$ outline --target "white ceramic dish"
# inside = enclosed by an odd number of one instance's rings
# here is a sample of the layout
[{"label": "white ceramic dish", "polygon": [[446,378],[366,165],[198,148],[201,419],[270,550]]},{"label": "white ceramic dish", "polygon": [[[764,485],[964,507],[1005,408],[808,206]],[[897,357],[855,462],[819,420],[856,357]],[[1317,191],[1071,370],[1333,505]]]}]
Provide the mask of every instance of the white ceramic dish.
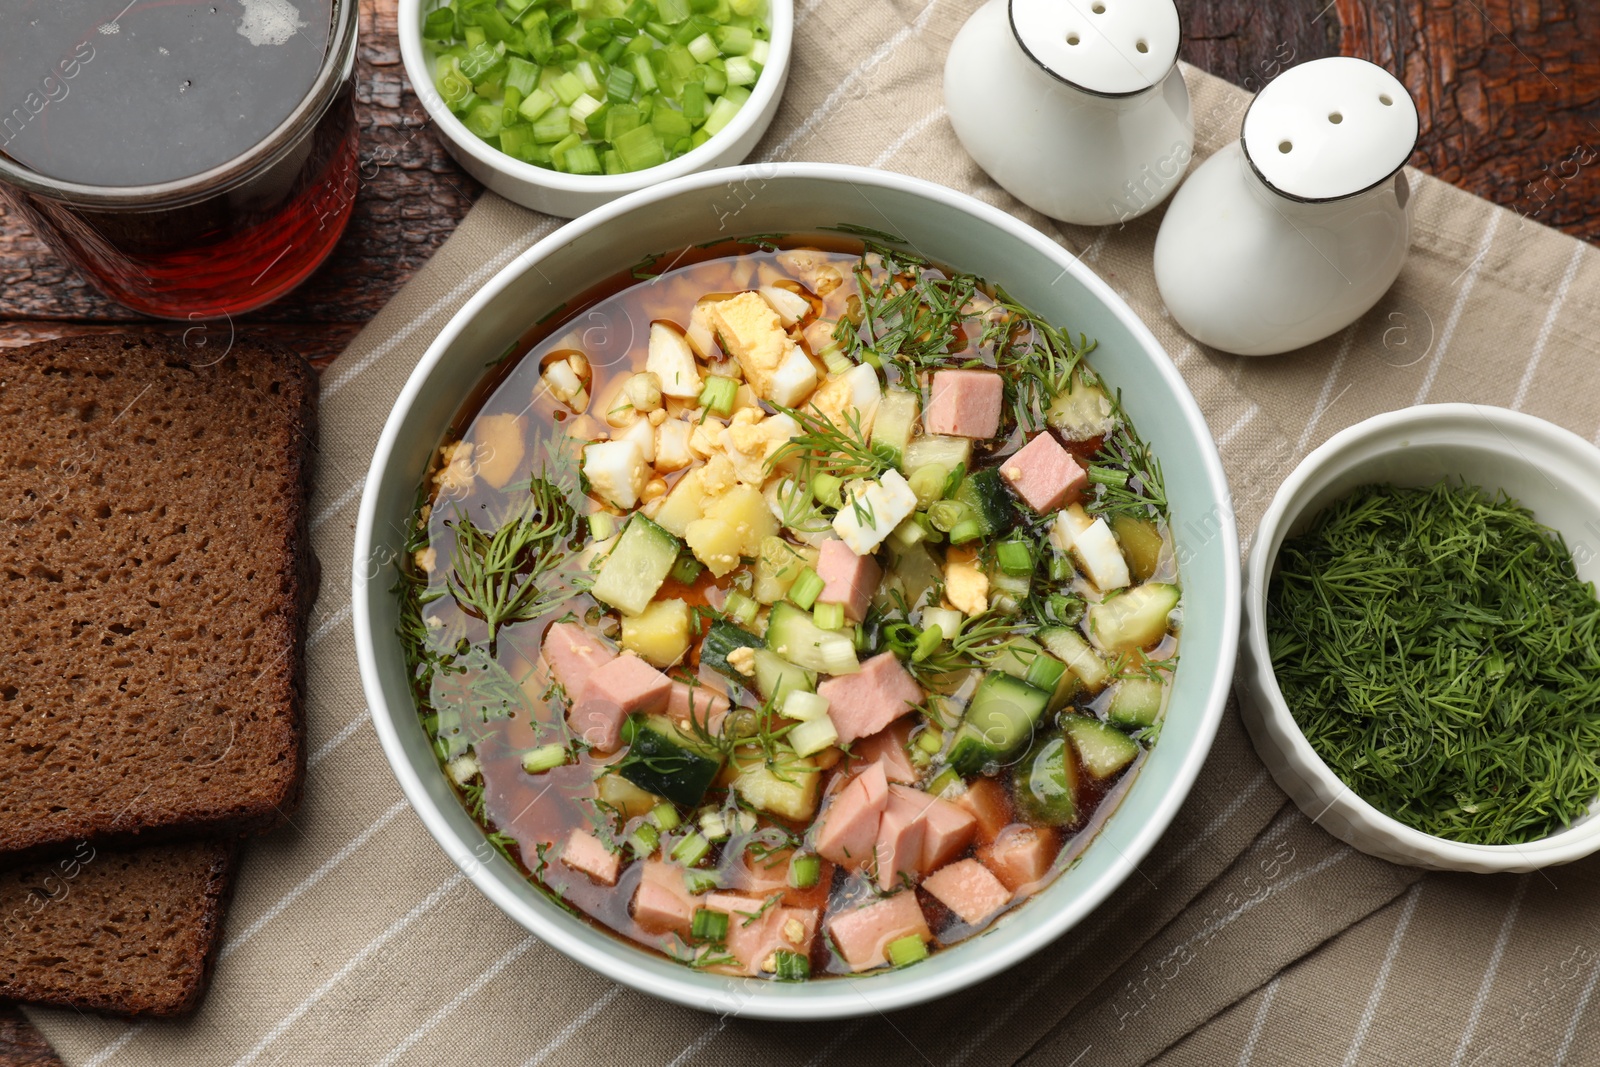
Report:
[{"label": "white ceramic dish", "polygon": [[1315,752],[1294,721],[1274,678],[1266,643],[1266,591],[1277,553],[1286,537],[1303,529],[1327,505],[1357,486],[1374,483],[1427,487],[1449,477],[1491,490],[1502,489],[1532,511],[1541,523],[1562,533],[1584,580],[1600,582],[1600,450],[1576,435],[1537,418],[1501,408],[1448,404],[1416,407],[1380,415],[1342,431],[1308,456],[1282,485],[1260,525],[1246,569],[1245,629],[1241,651],[1241,707],[1256,748],[1279,784],[1314,821],[1355,848],[1393,862],[1430,868],[1481,872],[1523,872],[1576,860],[1600,849],[1600,821],[1592,813],[1565,829],[1530,844],[1490,846],[1457,843],[1425,834],[1384,815],[1351,791]]},{"label": "white ceramic dish", "polygon": [[[972,198],[919,180],[865,168],[785,163],[689,176],[614,202],[562,228],[517,258],[479,291],[439,334],[407,382],[382,433],[365,486],[354,545],[353,619],[362,679],[377,732],[403,790],[436,840],[498,907],[554,947],[619,982],[695,1008],[785,1019],[853,1016],[898,1008],[944,995],[993,974],[1043,947],[1092,912],[1149,852],[1186,796],[1207,754],[1230,686],[1238,632],[1238,545],[1227,486],[1209,431],[1182,379],[1150,332],[1108,286],[1063,249],[1021,222]],[[490,360],[563,300],[657,252],[738,233],[804,232],[848,222],[898,233],[925,255],[983,276],[1043,314],[1100,341],[1094,360],[1164,464],[1185,599],[1182,654],[1161,739],[1095,842],[1048,890],[979,937],[908,969],[846,981],[781,984],[698,973],[607,934],[551,906],[486,841],[442,775],[418,720],[397,638],[398,604],[391,592],[396,544],[430,454]]]},{"label": "white ceramic dish", "polygon": [[794,0],[767,0],[771,35],[769,61],[752,88],[752,94],[731,122],[704,144],[656,168],[619,175],[571,175],[517,160],[477,138],[447,107],[435,89],[432,65],[427,56],[420,29],[425,12],[438,6],[438,0],[399,0],[398,23],[402,59],[409,79],[447,151],[471,175],[488,188],[520,205],[556,216],[574,218],[623,195],[687,174],[741,163],[755,147],[776,115],[788,76],[793,39]]}]

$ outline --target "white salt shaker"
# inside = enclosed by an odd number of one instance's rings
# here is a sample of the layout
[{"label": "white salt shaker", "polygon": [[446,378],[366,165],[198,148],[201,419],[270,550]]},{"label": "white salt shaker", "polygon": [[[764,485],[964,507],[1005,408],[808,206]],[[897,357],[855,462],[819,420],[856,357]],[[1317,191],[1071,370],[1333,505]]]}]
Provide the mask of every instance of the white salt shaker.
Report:
[{"label": "white salt shaker", "polygon": [[1387,71],[1361,59],[1334,57],[1308,62],[1285,71],[1258,94],[1246,112],[1241,139],[1213,155],[1189,177],[1164,215],[1154,252],[1155,278],[1168,310],[1185,331],[1207,345],[1239,355],[1268,355],[1296,349],[1332,335],[1357,320],[1379,300],[1397,278],[1408,252],[1411,224],[1410,189],[1402,167],[1416,146],[1419,126],[1415,105],[1403,85]]},{"label": "white salt shaker", "polygon": [[1194,128],[1187,89],[1176,63],[1181,28],[1173,0],[990,0],[971,17],[953,41],[945,66],[944,93],[948,114],[961,143],[978,164],[1012,195],[1048,216],[1078,224],[1101,225],[1134,219],[1166,199],[1179,183],[1193,152]]}]

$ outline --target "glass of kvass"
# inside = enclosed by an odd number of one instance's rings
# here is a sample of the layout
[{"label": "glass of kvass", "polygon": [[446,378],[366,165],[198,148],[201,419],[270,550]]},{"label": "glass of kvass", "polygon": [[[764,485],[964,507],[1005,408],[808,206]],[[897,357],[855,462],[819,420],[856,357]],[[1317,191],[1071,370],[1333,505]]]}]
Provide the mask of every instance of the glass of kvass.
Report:
[{"label": "glass of kvass", "polygon": [[111,299],[148,316],[191,320],[241,313],[275,300],[307,278],[331,252],[350,216],[358,183],[353,77],[360,0],[6,0],[0,7],[0,198],[13,205],[38,235]]}]

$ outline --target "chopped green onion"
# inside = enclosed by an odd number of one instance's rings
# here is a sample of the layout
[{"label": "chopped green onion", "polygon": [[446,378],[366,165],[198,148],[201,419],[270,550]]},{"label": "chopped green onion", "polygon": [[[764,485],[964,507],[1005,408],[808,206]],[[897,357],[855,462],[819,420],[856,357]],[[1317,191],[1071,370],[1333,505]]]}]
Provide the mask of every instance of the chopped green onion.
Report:
[{"label": "chopped green onion", "polygon": [[724,613],[747,626],[754,622],[760,607],[759,603],[752,598],[734,589],[729,593],[724,604]]},{"label": "chopped green onion", "polygon": [[946,533],[951,533],[961,522],[971,520],[972,510],[965,502],[949,500],[939,500],[930,505],[927,513],[930,521],[935,528]]},{"label": "chopped green onion", "polygon": [[941,464],[930,464],[916,468],[911,472],[907,480],[910,487],[917,498],[919,506],[927,507],[940,500],[944,494],[944,488],[950,469]]},{"label": "chopped green onion", "polygon": [[708,840],[717,841],[725,838],[730,834],[725,819],[721,812],[716,810],[710,810],[703,813],[700,817],[699,822],[701,832]]},{"label": "chopped green onion", "polygon": [[1087,471],[1088,481],[1093,484],[1125,488],[1128,482],[1129,476],[1128,471],[1097,465],[1091,465]]},{"label": "chopped green onion", "polygon": [[434,40],[447,41],[457,36],[456,19],[453,10],[447,7],[443,7],[428,13],[424,20],[423,37]]},{"label": "chopped green onion", "polygon": [[809,979],[811,974],[810,962],[805,956],[791,950],[779,949],[773,955],[775,979],[779,981],[804,981]]},{"label": "chopped green onion", "polygon": [[929,952],[921,937],[914,934],[891,941],[887,947],[888,960],[896,967],[905,967],[928,958]]},{"label": "chopped green onion", "polygon": [[981,526],[975,518],[965,518],[948,532],[951,545],[960,545],[982,537],[983,533]]},{"label": "chopped green onion", "polygon": [[788,874],[789,885],[796,888],[808,888],[816,885],[820,877],[821,862],[819,856],[809,853],[795,853],[791,859]]},{"label": "chopped green onion", "polygon": [[759,71],[751,61],[745,56],[735,56],[728,59],[725,66],[725,73],[730,85],[743,86],[753,84],[759,76]]},{"label": "chopped green onion", "polygon": [[709,34],[702,34],[688,43],[687,50],[697,63],[705,64],[720,54],[716,43]]},{"label": "chopped green onion", "polygon": [[962,792],[964,788],[964,782],[960,774],[952,768],[946,768],[929,783],[927,790],[933,796],[947,799]]},{"label": "chopped green onion", "polygon": [[935,625],[924,628],[919,635],[913,648],[912,657],[913,662],[922,662],[934,653],[947,640],[940,626]]},{"label": "chopped green onion", "polygon": [[536,142],[543,144],[559,142],[571,134],[571,128],[568,110],[563,106],[552,106],[533,122],[533,135]]},{"label": "chopped green onion", "polygon": [[557,97],[564,106],[570,107],[577,98],[585,94],[587,88],[583,80],[576,74],[570,71],[562,74],[553,81],[552,87]]},{"label": "chopped green onion", "polygon": [[798,576],[790,589],[789,598],[792,602],[803,609],[810,610],[826,584],[815,570],[808,566]]},{"label": "chopped green onion", "polygon": [[503,108],[481,100],[469,108],[462,121],[474,135],[486,139],[498,136],[503,126]]},{"label": "chopped green onion", "polygon": [[[732,120],[739,108],[739,104],[732,101],[727,95],[723,95],[717,100],[705,122],[702,129],[712,135],[722,131]],[[710,78],[706,84],[708,92],[712,92]]]},{"label": "chopped green onion", "polygon": [[710,843],[707,838],[699,833],[693,833],[678,842],[674,847],[671,853],[671,858],[687,867],[692,867],[699,863],[710,850]]},{"label": "chopped green onion", "polygon": [[785,697],[781,712],[785,717],[800,721],[813,721],[828,714],[829,699],[813,692],[796,689],[789,691]]},{"label": "chopped green onion", "polygon": [[754,35],[749,29],[735,26],[722,26],[715,31],[715,38],[723,54],[730,56],[746,56],[754,45]]},{"label": "chopped green onion", "polygon": [[1064,553],[1052,553],[1049,563],[1049,575],[1052,580],[1058,582],[1063,582],[1070,578],[1073,572],[1073,568],[1069,558]]},{"label": "chopped green onion", "polygon": [[1011,576],[1027,576],[1033,572],[1034,566],[1032,555],[1026,543],[1015,539],[1007,539],[996,545],[996,560],[1002,571]]},{"label": "chopped green onion", "polygon": [[567,763],[569,752],[565,745],[551,743],[535,748],[523,754],[521,762],[524,770],[530,774],[539,774]]},{"label": "chopped green onion", "polygon": [[674,25],[688,19],[691,14],[689,0],[657,0],[656,8],[659,19],[664,23]]},{"label": "chopped green onion", "polygon": [[727,913],[699,907],[692,916],[691,937],[698,941],[722,942],[726,940],[729,924],[729,917]]},{"label": "chopped green onion", "polygon": [[690,868],[683,871],[685,886],[690,894],[700,894],[721,887],[721,878],[717,871],[695,868]]},{"label": "chopped green onion", "polygon": [[671,803],[663,803],[656,806],[649,814],[650,820],[661,830],[670,832],[680,826],[680,818],[676,809]]},{"label": "chopped green onion", "polygon": [[830,374],[842,374],[852,369],[854,365],[849,358],[837,344],[830,344],[819,354]]},{"label": "chopped green onion", "polygon": [[[698,401],[699,405],[718,415],[727,416],[731,414],[739,384],[735,379],[717,375],[708,375]],[[647,128],[641,128],[642,131],[648,133]]]},{"label": "chopped green onion", "polygon": [[637,857],[644,858],[653,855],[659,845],[660,835],[658,828],[649,822],[642,822],[629,838],[628,844]]},{"label": "chopped green onion", "polygon": [[917,747],[923,752],[929,755],[935,755],[943,748],[943,732],[936,727],[932,726],[917,736],[916,743]]},{"label": "chopped green onion", "polygon": [[826,630],[838,630],[843,628],[845,622],[844,605],[840,603],[828,603],[818,602],[814,604],[813,614],[814,622],[820,628]]}]

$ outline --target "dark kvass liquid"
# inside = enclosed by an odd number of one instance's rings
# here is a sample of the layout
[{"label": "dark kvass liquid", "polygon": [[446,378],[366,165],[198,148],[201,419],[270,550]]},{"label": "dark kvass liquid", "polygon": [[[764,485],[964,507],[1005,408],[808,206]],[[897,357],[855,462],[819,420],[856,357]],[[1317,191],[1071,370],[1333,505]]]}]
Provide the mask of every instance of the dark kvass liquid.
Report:
[{"label": "dark kvass liquid", "polygon": [[308,93],[331,43],[331,0],[25,0],[0,2],[0,149],[28,168],[57,179],[100,186],[145,185],[184,178],[226,163],[264,140]]}]

